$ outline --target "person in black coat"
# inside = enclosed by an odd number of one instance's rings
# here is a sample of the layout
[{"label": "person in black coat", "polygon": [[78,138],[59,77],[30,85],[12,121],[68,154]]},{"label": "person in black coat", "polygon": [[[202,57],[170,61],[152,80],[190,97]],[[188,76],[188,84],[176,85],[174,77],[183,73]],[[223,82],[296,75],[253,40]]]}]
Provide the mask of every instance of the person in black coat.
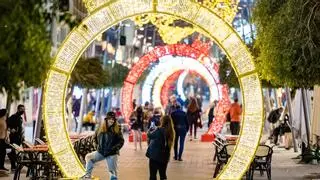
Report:
[{"label": "person in black coat", "polygon": [[192,129],[194,129],[194,139],[197,139],[196,132],[197,134],[197,128],[201,118],[200,113],[201,115],[201,110],[200,110],[196,100],[195,98],[190,98],[190,102],[188,106],[187,113],[187,117],[189,126],[190,136],[190,141],[192,141]]},{"label": "person in black coat", "polygon": [[91,178],[91,174],[93,169],[94,163],[102,160],[106,160],[107,165],[111,180],[117,180],[117,170],[118,158],[119,152],[122,147],[124,143],[124,139],[122,134],[120,125],[117,122],[114,112],[108,112],[104,122],[96,133],[94,138],[97,145],[97,151],[87,154],[85,158],[86,162],[86,173],[85,178]]},{"label": "person in black coat", "polygon": [[168,179],[167,178],[166,171],[167,167],[170,157],[170,152],[173,142],[175,134],[173,129],[173,125],[172,120],[170,116],[166,115],[161,118],[161,125],[158,127],[154,127],[150,129],[149,130],[147,134],[149,139],[150,143],[147,150],[146,155],[149,159],[149,164],[150,180],[156,180],[157,178],[157,173],[159,170],[160,178],[162,180]]},{"label": "person in black coat", "polygon": [[218,101],[216,100],[215,100],[210,109],[208,115],[208,128],[209,128],[214,118],[214,112],[215,108],[217,105]]},{"label": "person in black coat", "polygon": [[143,125],[143,121],[144,115],[143,110],[141,106],[139,106],[135,112],[134,111],[130,117],[131,128],[133,131],[134,142],[135,150],[137,150],[137,142],[139,142],[140,150],[142,149],[142,133],[144,130]]},{"label": "person in black coat", "polygon": [[[175,133],[174,150],[174,159],[177,160],[182,161],[182,155],[184,148],[185,138],[189,128],[189,126],[186,113],[182,110],[180,106],[178,106],[176,111],[174,111],[171,115],[171,117],[173,121]],[[178,150],[178,140],[179,142],[179,153]]]},{"label": "person in black coat", "polygon": [[148,129],[150,128],[152,124],[155,126],[160,126],[160,120],[162,115],[161,113],[161,109],[159,108],[155,108],[154,113],[153,111],[153,115],[150,120],[148,124]]},{"label": "person in black coat", "polygon": [[[10,144],[15,144],[19,146],[21,145],[24,140],[24,130],[22,126],[23,122],[23,120],[21,116],[25,113],[25,109],[24,105],[19,104],[17,108],[17,112],[11,116],[7,119],[7,126],[9,133]],[[9,154],[8,152],[8,156],[11,162],[11,169],[14,170],[16,169],[17,156],[15,151],[13,148]]]}]

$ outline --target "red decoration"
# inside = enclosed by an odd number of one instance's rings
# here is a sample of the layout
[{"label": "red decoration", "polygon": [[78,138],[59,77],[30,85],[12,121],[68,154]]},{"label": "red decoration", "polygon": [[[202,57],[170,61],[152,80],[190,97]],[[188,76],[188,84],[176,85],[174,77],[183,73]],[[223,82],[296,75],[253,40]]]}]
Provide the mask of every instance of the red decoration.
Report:
[{"label": "red decoration", "polygon": [[[175,44],[163,46],[156,47],[151,51],[146,54],[140,58],[138,62],[134,64],[127,76],[125,80],[122,92],[122,111],[125,118],[127,122],[130,115],[133,110],[132,103],[132,97],[133,89],[139,78],[142,74],[150,65],[152,63],[156,61],[160,58],[167,55],[171,55],[189,57],[201,61],[203,60],[203,58],[209,55],[210,43],[203,43],[197,39],[192,45],[182,44]],[[220,80],[215,79],[216,84]]]},{"label": "red decoration", "polygon": [[221,88],[222,92],[222,97],[219,101],[216,108],[214,113],[215,115],[215,117],[208,130],[206,133],[207,134],[202,135],[201,140],[201,141],[205,142],[209,141],[210,142],[214,140],[216,134],[220,133],[226,121],[226,115],[228,112],[231,104],[228,93],[228,87],[227,85],[223,85]]},{"label": "red decoration", "polygon": [[184,70],[179,70],[175,72],[167,78],[163,85],[161,89],[161,104],[164,106],[162,107],[166,107],[169,99],[169,90],[172,90],[172,85],[177,79],[183,71]]}]

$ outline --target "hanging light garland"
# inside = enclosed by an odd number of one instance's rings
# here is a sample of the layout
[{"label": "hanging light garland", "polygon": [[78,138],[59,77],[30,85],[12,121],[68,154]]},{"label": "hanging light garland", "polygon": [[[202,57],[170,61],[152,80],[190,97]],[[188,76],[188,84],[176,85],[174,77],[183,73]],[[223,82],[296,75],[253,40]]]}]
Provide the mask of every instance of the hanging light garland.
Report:
[{"label": "hanging light garland", "polygon": [[[141,27],[146,24],[151,23],[156,26],[161,37],[164,42],[168,44],[173,44],[177,43],[186,37],[194,33],[195,32],[199,32],[203,33],[203,31],[191,25],[184,27],[179,27],[177,22],[179,18],[173,16],[162,14],[144,14],[135,17],[132,19],[137,25]],[[207,7],[214,12],[225,19],[229,23],[231,23],[235,16],[237,12],[237,7],[240,0],[195,0],[200,4]],[[174,6],[179,1],[172,1],[170,6]]]}]

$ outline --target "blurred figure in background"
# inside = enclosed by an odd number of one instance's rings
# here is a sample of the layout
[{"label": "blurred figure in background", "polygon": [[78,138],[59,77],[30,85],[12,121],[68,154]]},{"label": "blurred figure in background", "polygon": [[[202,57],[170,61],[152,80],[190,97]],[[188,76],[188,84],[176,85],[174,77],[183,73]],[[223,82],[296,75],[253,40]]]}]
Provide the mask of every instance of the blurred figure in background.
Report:
[{"label": "blurred figure in background", "polygon": [[[190,134],[190,141],[192,141],[192,135],[194,135],[194,139],[197,139],[197,131],[198,121],[199,121],[201,117],[200,114],[201,112],[197,103],[197,101],[196,99],[191,97],[190,100],[190,102],[188,106],[187,113],[187,117],[189,126]],[[192,128],[194,128],[194,134],[192,134]]]},{"label": "blurred figure in background", "polygon": [[155,108],[153,114],[152,118],[150,120],[148,125],[148,129],[150,128],[152,123],[154,123],[155,126],[160,126],[160,120],[162,116],[161,108],[157,107],[159,108]]},{"label": "blurred figure in background", "polygon": [[136,111],[134,111],[130,117],[131,128],[133,131],[134,142],[135,150],[137,150],[137,144],[139,141],[140,150],[142,150],[142,139],[143,125],[143,121],[144,115],[143,110],[141,106],[137,107]]},{"label": "blurred figure in background", "polygon": [[208,114],[208,128],[209,128],[214,118],[215,107],[217,106],[218,102],[217,100],[214,100],[213,104],[212,104]]},{"label": "blurred figure in background", "polygon": [[83,122],[82,126],[86,128],[87,131],[89,126],[90,128],[91,126],[91,131],[95,131],[95,127],[96,123],[95,118],[95,111],[91,111],[83,118]]},{"label": "blurred figure in background", "polygon": [[171,115],[172,112],[176,110],[179,105],[180,107],[182,106],[178,103],[175,95],[172,95],[170,98],[170,104],[167,105],[170,107],[166,108],[166,115]]},{"label": "blurred figure in background", "polygon": [[[10,144],[15,144],[19,146],[21,145],[24,140],[24,130],[22,126],[23,122],[22,116],[25,112],[25,106],[21,104],[17,106],[17,112],[11,116],[7,119],[7,127],[10,134],[9,136],[10,142]],[[9,154],[8,152],[8,156],[11,162],[11,169],[13,172],[16,168],[17,157],[16,156],[16,152],[13,148]]]},{"label": "blurred figure in background", "polygon": [[238,103],[238,99],[236,97],[234,100],[234,103],[232,103],[229,111],[230,112],[230,116],[231,120],[230,125],[231,134],[234,135],[239,135],[240,127],[241,115],[242,111],[241,107]]},{"label": "blurred figure in background", "polygon": [[[182,155],[184,148],[185,138],[189,128],[189,126],[186,113],[182,110],[180,106],[177,106],[177,110],[171,113],[171,117],[173,121],[175,133],[174,150],[174,159],[177,160],[182,161]],[[179,143],[179,152],[178,149],[178,141]]]}]

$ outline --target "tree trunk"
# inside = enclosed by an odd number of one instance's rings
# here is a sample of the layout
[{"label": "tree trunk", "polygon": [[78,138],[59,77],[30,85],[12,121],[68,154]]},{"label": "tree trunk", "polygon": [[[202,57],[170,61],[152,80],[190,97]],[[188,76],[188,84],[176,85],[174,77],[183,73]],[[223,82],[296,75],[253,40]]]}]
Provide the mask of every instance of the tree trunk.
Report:
[{"label": "tree trunk", "polygon": [[7,91],[7,97],[6,106],[7,114],[8,118],[10,115],[11,106],[12,102],[12,95],[11,91]]},{"label": "tree trunk", "polygon": [[108,95],[108,99],[107,110],[108,112],[111,111],[112,101],[113,92],[113,88],[111,87],[109,92]]},{"label": "tree trunk", "polygon": [[291,95],[290,91],[288,87],[286,87],[286,90],[287,104],[289,112],[289,122],[291,127],[292,137],[294,149],[294,152],[298,152],[298,149],[297,144],[295,138],[295,133],[292,127],[293,113],[291,99]]},{"label": "tree trunk", "polygon": [[101,107],[100,109],[101,95],[101,91],[102,91],[101,89],[97,89],[96,92],[96,99],[95,112],[96,116],[95,114],[96,121],[100,119],[100,115]]},{"label": "tree trunk", "polygon": [[102,89],[102,93],[101,104],[100,116],[104,115],[105,113],[105,104],[106,106],[105,101],[105,89]]},{"label": "tree trunk", "polygon": [[273,89],[275,98],[274,100],[276,107],[277,108],[281,107],[280,106],[278,102],[277,89],[273,88],[275,89]]},{"label": "tree trunk", "polygon": [[82,127],[83,117],[86,112],[87,108],[86,103],[87,105],[87,98],[88,90],[89,89],[85,88],[83,90],[83,95],[81,101],[80,111],[79,116],[79,126],[77,131],[79,132],[77,133],[81,133],[82,129]]},{"label": "tree trunk", "polygon": [[305,119],[306,130],[307,132],[306,131],[307,135],[307,148],[310,148],[310,133],[309,114],[307,104],[306,89],[304,88],[302,88],[302,94],[303,108]]},{"label": "tree trunk", "polygon": [[38,116],[36,122],[34,134],[34,139],[39,138],[43,138],[41,137],[40,136],[41,129],[43,125],[42,120],[43,122],[42,112],[43,104],[42,106],[43,98],[44,87],[42,87],[39,91],[40,96],[38,107],[39,108],[38,111]]}]

